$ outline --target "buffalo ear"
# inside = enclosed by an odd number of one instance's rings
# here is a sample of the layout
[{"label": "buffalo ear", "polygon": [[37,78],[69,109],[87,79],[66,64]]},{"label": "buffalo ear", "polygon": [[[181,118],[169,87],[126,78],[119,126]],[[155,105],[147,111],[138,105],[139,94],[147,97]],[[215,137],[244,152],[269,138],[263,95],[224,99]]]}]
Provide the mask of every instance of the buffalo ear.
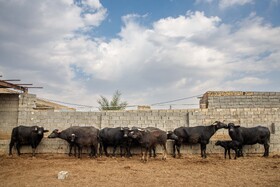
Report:
[{"label": "buffalo ear", "polygon": [[45,130],[42,132],[49,132],[49,130]]},{"label": "buffalo ear", "polygon": [[56,129],[52,132],[59,134],[61,133],[59,129]]}]

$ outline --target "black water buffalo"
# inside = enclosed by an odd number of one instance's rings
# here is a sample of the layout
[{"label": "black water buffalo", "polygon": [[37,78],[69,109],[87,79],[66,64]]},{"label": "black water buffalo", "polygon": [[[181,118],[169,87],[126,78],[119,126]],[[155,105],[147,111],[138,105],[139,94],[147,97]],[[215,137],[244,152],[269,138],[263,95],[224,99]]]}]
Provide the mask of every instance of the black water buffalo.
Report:
[{"label": "black water buffalo", "polygon": [[97,129],[93,127],[81,127],[81,128],[76,130],[75,132],[71,134],[71,144],[72,144],[78,147],[78,158],[81,158],[82,149],[85,147],[89,147],[91,148],[90,157],[96,157],[97,155],[97,151],[99,139],[99,129]]},{"label": "black water buffalo", "polygon": [[167,139],[174,140],[174,141],[178,141],[178,136],[172,131],[167,131]]},{"label": "black water buffalo", "polygon": [[230,136],[232,140],[235,140],[241,143],[241,144],[240,148],[239,146],[240,156],[243,156],[243,152],[242,149],[243,145],[252,145],[257,143],[262,144],[264,145],[264,149],[265,149],[263,157],[268,157],[269,155],[269,148],[270,136],[270,132],[268,128],[267,127],[259,126],[250,128],[240,127],[239,125],[235,126],[234,123],[229,123],[227,127],[228,129],[229,136]]},{"label": "black water buffalo", "polygon": [[238,154],[238,148],[240,147],[241,143],[237,141],[233,140],[231,141],[218,141],[214,144],[217,146],[220,146],[224,148],[225,152],[224,150],[224,156],[226,160],[227,151],[228,152],[229,158],[230,159],[231,159],[230,150],[231,149],[233,149],[235,152],[235,158],[234,158],[235,160]]},{"label": "black water buffalo", "polygon": [[[72,126],[74,127],[70,127],[62,131],[60,131],[57,129],[56,129],[47,137],[50,138],[59,138],[65,140],[69,143],[70,150],[69,151],[69,157],[71,154],[72,147],[77,145],[80,150],[81,150],[82,146],[80,145],[78,146],[75,141],[80,142],[81,139],[87,139],[85,140],[89,142],[87,143],[91,143],[90,148],[91,146],[91,151],[90,156],[95,156],[97,152],[98,142],[98,136],[99,130],[93,127],[88,127]],[[80,140],[79,141],[75,139],[73,141],[73,136],[74,134],[76,138]],[[79,150],[79,158],[81,154]],[[76,152],[75,150],[75,154],[76,156]]]},{"label": "black water buffalo", "polygon": [[41,141],[43,137],[45,132],[48,132],[48,130],[45,130],[43,127],[39,126],[19,126],[12,129],[11,139],[9,147],[9,155],[12,155],[12,147],[13,147],[15,143],[16,145],[18,155],[20,155],[20,147],[23,145],[31,145],[32,149],[32,156],[35,156],[35,150]]},{"label": "black water buffalo", "polygon": [[[76,130],[81,127],[75,126],[73,126],[61,131],[58,130],[60,129],[57,129],[53,130],[51,134],[47,137],[50,138],[59,138],[65,140],[69,143],[69,154],[67,155],[71,156],[72,152],[72,148],[74,147],[74,143],[72,142],[71,141],[71,136],[75,131]],[[75,150],[75,157],[76,155],[76,148]]]},{"label": "black water buffalo", "polygon": [[148,151],[155,148],[158,144],[162,146],[163,148],[163,155],[162,159],[164,159],[165,161],[167,154],[166,144],[167,138],[167,134],[166,132],[159,129],[158,130],[153,128],[153,129],[150,130],[146,129],[134,129],[130,131],[129,136],[134,139],[138,141],[141,147],[142,157],[143,162],[147,161],[147,157]]},{"label": "black water buffalo", "polygon": [[[137,139],[129,138],[128,141],[127,152],[127,156],[130,157],[132,156],[131,151],[131,147],[137,147],[135,148],[141,147],[141,145]],[[149,131],[162,130],[156,127],[144,127],[146,128],[139,127],[135,127],[135,126],[131,128],[131,131],[136,130],[144,130]],[[150,157],[154,157],[155,159],[156,155],[156,146],[152,147],[149,151],[149,155]],[[168,135],[168,136],[173,137],[174,133],[169,132]],[[173,133],[173,135],[171,134]]]},{"label": "black water buffalo", "polygon": [[123,155],[123,148],[126,148],[127,146],[128,137],[129,129],[128,127],[122,127],[110,128],[106,127],[106,128],[101,129],[99,134],[100,142],[100,153],[102,156],[102,147],[104,151],[106,156],[109,156],[107,150],[108,147],[111,146],[113,147],[113,151],[112,155],[115,156],[115,153],[118,146],[120,146],[120,153],[122,157]]},{"label": "black water buffalo", "polygon": [[221,122],[217,121],[211,125],[207,126],[186,127],[181,127],[177,128],[174,130],[174,134],[178,137],[178,141],[176,139],[173,145],[173,156],[175,159],[176,155],[176,148],[178,153],[179,157],[181,156],[180,149],[181,145],[184,144],[200,144],[201,148],[201,157],[206,158],[206,146],[209,142],[210,138],[214,135],[216,131],[222,128],[226,128],[228,126],[227,125]]}]

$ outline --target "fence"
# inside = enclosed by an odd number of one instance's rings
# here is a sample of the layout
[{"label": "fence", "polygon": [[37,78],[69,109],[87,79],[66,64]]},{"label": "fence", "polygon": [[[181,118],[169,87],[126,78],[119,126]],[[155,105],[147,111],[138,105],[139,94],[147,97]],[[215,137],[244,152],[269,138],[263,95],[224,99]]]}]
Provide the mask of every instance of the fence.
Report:
[{"label": "fence", "polygon": [[[172,130],[181,126],[186,126],[209,125],[218,120],[227,123],[232,122],[245,127],[251,127],[259,125],[268,127],[271,131],[270,152],[280,153],[280,111],[279,107],[272,107],[266,106],[242,108],[218,108],[194,109],[172,110],[140,110],[118,111],[96,112],[82,112],[70,111],[66,112],[60,111],[42,111],[33,109],[33,103],[37,98],[33,95],[21,97],[17,101],[15,96],[6,96],[1,98],[2,102],[0,110],[1,117],[0,124],[1,133],[7,137],[10,135],[12,128],[18,125],[40,125],[51,131],[54,129],[65,129],[74,125],[85,126],[94,126],[100,129],[106,127],[130,127],[135,126],[142,127],[146,127],[150,126],[157,127],[163,130]],[[37,151],[41,153],[67,153],[67,145],[64,141],[59,139],[53,140],[44,138]],[[230,139],[227,130],[224,129],[219,131],[211,138],[210,143],[207,147],[207,153],[214,153],[224,151],[219,147],[214,146],[214,142],[219,139],[220,140]],[[245,146],[244,151],[248,153],[261,153],[265,150],[259,144],[251,146]],[[200,149],[197,144],[192,146],[184,146],[182,153],[199,153]],[[9,140],[6,137],[5,140],[0,140],[0,152],[7,153]],[[18,110],[15,110],[14,105],[8,105],[8,102],[19,103]],[[171,153],[171,142],[168,142],[168,152]],[[22,152],[30,152],[30,148],[24,148]]]}]

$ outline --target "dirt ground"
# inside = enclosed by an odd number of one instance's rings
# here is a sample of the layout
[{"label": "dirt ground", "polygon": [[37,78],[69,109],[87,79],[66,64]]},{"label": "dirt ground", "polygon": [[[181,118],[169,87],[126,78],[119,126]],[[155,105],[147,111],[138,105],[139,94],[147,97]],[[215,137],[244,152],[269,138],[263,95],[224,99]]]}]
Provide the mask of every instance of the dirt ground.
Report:
[{"label": "dirt ground", "polygon": [[[156,159],[152,158],[146,163],[141,162],[138,154],[130,158],[120,158],[100,157],[96,159],[92,159],[83,154],[83,159],[79,159],[62,154],[37,154],[36,158],[32,158],[30,154],[24,154],[19,157],[15,155],[11,157],[4,155],[0,155],[0,186],[95,186],[188,186],[247,186],[275,186],[280,187],[280,155],[272,155],[268,158],[264,158],[259,155],[251,155],[235,160],[224,159],[222,154],[210,154],[207,159],[200,158],[199,155],[184,155],[183,158],[175,159],[169,155],[167,161],[162,161],[159,155]],[[63,180],[57,180],[58,171],[69,171],[69,176]]]}]

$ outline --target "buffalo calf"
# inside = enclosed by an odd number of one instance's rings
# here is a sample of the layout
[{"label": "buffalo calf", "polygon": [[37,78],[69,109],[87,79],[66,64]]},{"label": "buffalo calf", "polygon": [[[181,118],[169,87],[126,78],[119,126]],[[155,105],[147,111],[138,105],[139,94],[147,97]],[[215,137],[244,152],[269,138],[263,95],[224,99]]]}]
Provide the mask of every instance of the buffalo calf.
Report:
[{"label": "buffalo calf", "polygon": [[217,146],[220,146],[224,148],[225,152],[224,150],[224,156],[226,160],[226,155],[228,151],[229,159],[231,159],[230,150],[231,149],[233,149],[235,152],[235,158],[233,159],[236,159],[238,152],[238,148],[240,147],[241,143],[237,141],[233,140],[234,141],[218,141],[214,144]]}]

